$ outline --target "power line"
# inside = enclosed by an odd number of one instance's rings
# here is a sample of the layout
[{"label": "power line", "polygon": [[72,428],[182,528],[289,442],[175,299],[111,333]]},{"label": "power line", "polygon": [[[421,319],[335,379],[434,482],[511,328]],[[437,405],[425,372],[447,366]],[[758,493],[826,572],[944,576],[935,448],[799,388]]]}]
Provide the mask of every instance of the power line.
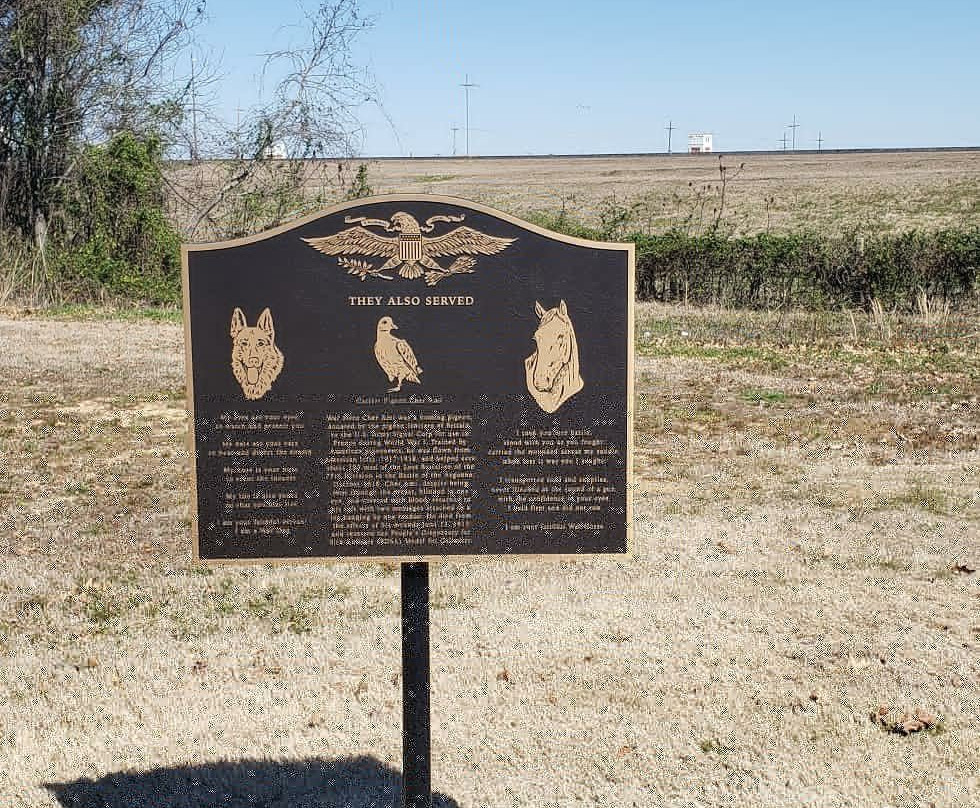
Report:
[{"label": "power line", "polygon": [[800,125],[797,121],[795,113],[793,119],[793,123],[787,126],[793,131],[792,136],[792,150],[795,151],[796,149],[796,130]]},{"label": "power line", "polygon": [[668,135],[667,142],[667,151],[668,155],[671,154],[671,138],[672,132],[675,128],[672,124],[672,119],[668,125],[665,129]]},{"label": "power line", "polygon": [[471,88],[475,88],[480,86],[474,83],[469,83],[468,74],[465,74],[464,83],[460,85],[464,88],[465,96],[465,116],[466,114],[465,129],[466,157],[470,156],[470,151],[469,136],[470,132],[469,119],[469,92]]}]

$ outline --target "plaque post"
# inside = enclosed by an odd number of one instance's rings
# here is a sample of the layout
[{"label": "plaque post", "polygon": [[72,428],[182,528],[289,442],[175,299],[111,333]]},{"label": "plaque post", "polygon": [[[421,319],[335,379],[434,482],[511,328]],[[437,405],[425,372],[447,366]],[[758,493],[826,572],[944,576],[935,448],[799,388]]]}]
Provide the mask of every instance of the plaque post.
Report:
[{"label": "plaque post", "polygon": [[430,685],[429,608],[429,586],[428,563],[401,563],[402,670],[403,692],[403,753],[402,808],[431,808]]}]

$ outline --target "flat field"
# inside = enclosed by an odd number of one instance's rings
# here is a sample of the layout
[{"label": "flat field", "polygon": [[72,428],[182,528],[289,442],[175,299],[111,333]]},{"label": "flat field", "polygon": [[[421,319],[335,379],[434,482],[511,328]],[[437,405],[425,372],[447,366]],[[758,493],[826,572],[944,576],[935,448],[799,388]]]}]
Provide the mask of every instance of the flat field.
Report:
[{"label": "flat field", "polygon": [[681,223],[705,201],[704,217],[710,218],[720,201],[720,164],[727,167],[727,185],[723,216],[737,232],[802,229],[833,232],[856,226],[890,232],[915,227],[930,229],[980,222],[980,151],[955,152],[782,154],[625,157],[451,160],[439,161],[384,160],[368,164],[370,183],[377,192],[445,193],[481,201],[508,211],[557,213],[564,206],[571,215],[595,224],[603,208],[636,205],[635,225],[654,230]]},{"label": "flat field", "polygon": [[[632,210],[631,228],[656,231],[674,226],[689,228],[711,221],[720,205],[724,224],[736,233],[808,229],[833,235],[854,227],[870,232],[893,232],[916,228],[929,230],[980,223],[980,151],[895,153],[817,153],[534,158],[366,159],[368,184],[374,193],[434,193],[468,198],[517,215],[533,213],[555,214],[564,209],[574,219],[593,225],[626,209]],[[169,171],[176,189],[200,186],[218,188],[223,175],[214,165],[173,165]],[[331,199],[336,193],[336,166],[308,164],[306,194]],[[727,166],[725,197],[722,205],[719,165]],[[184,222],[189,216],[174,196],[174,214]],[[349,172],[361,162],[356,160],[348,168]]]},{"label": "flat field", "polygon": [[[504,560],[432,565],[433,782],[440,808],[614,806],[689,808],[823,806],[964,808],[980,791],[980,339],[976,317],[867,319],[838,313],[743,313],[641,305],[638,309],[636,546],[633,559],[556,562]],[[398,574],[395,565],[342,564],[313,568],[203,568],[190,562],[181,328],[171,321],[4,318],[0,324],[0,804],[13,808],[394,807],[400,761]],[[881,707],[887,724],[919,708],[930,728],[904,736],[870,719]]]}]

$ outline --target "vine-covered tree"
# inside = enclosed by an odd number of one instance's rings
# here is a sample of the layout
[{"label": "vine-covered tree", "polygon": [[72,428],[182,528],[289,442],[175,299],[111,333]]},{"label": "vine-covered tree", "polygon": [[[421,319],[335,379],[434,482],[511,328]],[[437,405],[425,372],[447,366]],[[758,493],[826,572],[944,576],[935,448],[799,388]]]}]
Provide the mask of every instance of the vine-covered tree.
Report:
[{"label": "vine-covered tree", "polygon": [[[272,91],[228,126],[216,112],[219,76],[191,55],[194,25],[205,17],[205,0],[0,0],[0,253],[11,244],[19,256],[27,255],[28,296],[35,300],[112,295],[161,301],[179,287],[179,234],[188,239],[228,237],[270,227],[323,200],[326,191],[343,193],[357,132],[356,107],[374,97],[370,80],[351,61],[352,40],[370,24],[358,14],[358,0],[322,0],[309,7],[296,3],[306,16],[301,24],[281,31],[283,46],[267,56],[263,85]],[[0,287],[10,290],[15,283],[0,254]],[[181,166],[163,164],[164,156],[192,158]],[[340,162],[309,161],[326,157],[342,158]]]},{"label": "vine-covered tree", "polygon": [[173,62],[187,44],[191,28],[204,12],[203,1],[185,0],[0,0],[0,230],[12,229],[33,240],[43,253],[50,227],[64,227],[66,223],[59,220],[66,187],[76,175],[84,145],[103,142],[122,130],[139,134],[150,133],[181,108],[184,88],[173,83]]}]

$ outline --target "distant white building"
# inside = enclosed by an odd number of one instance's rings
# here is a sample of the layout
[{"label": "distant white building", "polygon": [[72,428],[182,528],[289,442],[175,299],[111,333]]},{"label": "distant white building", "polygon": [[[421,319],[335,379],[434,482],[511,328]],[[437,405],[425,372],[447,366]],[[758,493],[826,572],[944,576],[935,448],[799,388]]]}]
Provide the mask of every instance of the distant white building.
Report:
[{"label": "distant white building", "polygon": [[266,159],[286,159],[288,156],[288,152],[285,143],[278,141],[266,147],[263,153],[263,157]]},{"label": "distant white building", "polygon": [[713,150],[713,135],[710,133],[691,133],[688,137],[689,154],[711,153]]}]

